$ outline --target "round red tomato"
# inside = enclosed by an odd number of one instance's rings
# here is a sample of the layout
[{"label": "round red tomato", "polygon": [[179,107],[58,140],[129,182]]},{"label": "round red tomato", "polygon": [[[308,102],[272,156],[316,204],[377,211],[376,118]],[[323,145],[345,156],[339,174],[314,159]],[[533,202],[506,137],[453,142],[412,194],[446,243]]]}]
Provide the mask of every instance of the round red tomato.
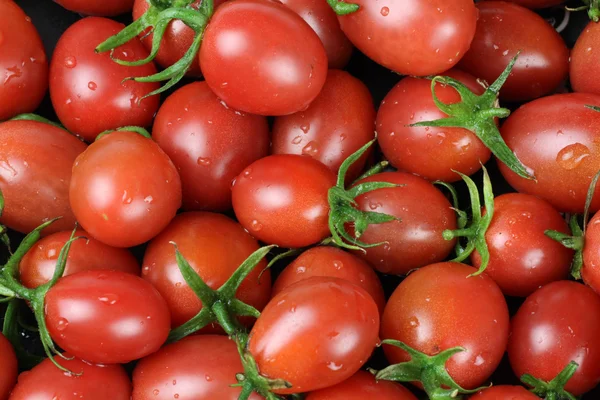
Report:
[{"label": "round red tomato", "polygon": [[73,167],[73,174],[70,187],[70,200],[73,211],[81,225],[91,236],[106,244],[116,247],[130,247],[146,242],[155,236],[172,220],[181,204],[181,183],[176,168],[168,157],[154,141],[134,132],[112,132],[90,145],[88,149],[77,158]]},{"label": "round red tomato", "polygon": [[15,353],[10,342],[0,333],[0,367],[2,371],[0,375],[0,400],[7,400],[11,391],[17,382],[18,365]]},{"label": "round red tomato", "polygon": [[105,16],[116,16],[132,10],[134,0],[110,0],[100,1],[78,0],[56,0],[57,3],[63,7],[71,11],[86,15]]},{"label": "round red tomato", "polygon": [[583,267],[581,271],[584,282],[594,289],[598,293],[600,293],[600,213],[596,213],[587,225],[587,229],[585,235],[585,239],[583,253]]},{"label": "round red tomato", "polygon": [[[100,132],[126,126],[150,126],[159,104],[159,96],[152,96],[139,102],[142,97],[159,87],[159,83],[139,83],[132,80],[122,81],[128,77],[145,76],[157,73],[153,63],[135,67],[122,66],[112,60],[109,53],[95,53],[95,47],[106,39],[122,30],[124,25],[106,18],[87,17],[70,26],[63,34],[56,45],[50,67],[50,93],[54,109],[61,122],[69,131],[82,137],[89,142],[93,141]],[[130,61],[144,58],[148,52],[137,38],[114,50],[114,57]]]},{"label": "round red tomato", "polygon": [[[509,316],[506,302],[501,291],[491,278],[484,274],[472,277],[467,276],[477,271],[473,268],[463,264],[448,262],[429,265],[410,274],[396,289],[388,301],[382,320],[381,331],[381,339],[393,339],[401,341],[411,347],[428,355],[434,355],[444,350],[455,347],[462,347],[466,350],[453,355],[446,363],[446,368],[451,377],[462,387],[472,389],[484,383],[498,366],[506,349],[509,331]],[[391,364],[410,360],[408,353],[396,347],[384,346],[384,351]]]},{"label": "round red tomato", "polygon": [[269,150],[269,127],[265,117],[240,113],[229,108],[218,98],[214,95],[205,82],[195,82],[181,88],[167,98],[159,110],[153,126],[153,138],[169,156],[177,168],[181,177],[183,194],[183,205],[186,210],[226,211],[231,208],[231,182],[243,169],[256,160],[267,155]]},{"label": "round red tomato", "polygon": [[296,13],[279,3],[266,0],[238,0],[231,2],[227,2],[217,9],[206,29],[199,55],[200,62],[207,84],[228,106],[246,112],[262,115],[286,115],[305,109],[317,96],[324,85],[327,72],[327,56],[318,35]]},{"label": "round red tomato", "polygon": [[471,400],[539,400],[540,398],[523,387],[519,386],[500,385],[498,386],[494,386],[488,389],[483,390],[470,397]]},{"label": "round red tomato", "polygon": [[570,72],[569,76],[572,89],[576,92],[593,93],[600,94],[600,84],[595,78],[600,72],[597,61],[600,56],[600,25],[594,22],[590,22],[579,36],[571,52]]},{"label": "round red tomato", "polygon": [[600,298],[592,289],[579,283],[568,281],[558,281],[544,286],[529,296],[512,319],[508,353],[512,368],[517,376],[528,374],[545,381],[551,380],[572,361],[580,364],[575,373],[566,384],[565,390],[577,396],[594,388],[600,381],[600,346],[597,339],[600,334]]}]

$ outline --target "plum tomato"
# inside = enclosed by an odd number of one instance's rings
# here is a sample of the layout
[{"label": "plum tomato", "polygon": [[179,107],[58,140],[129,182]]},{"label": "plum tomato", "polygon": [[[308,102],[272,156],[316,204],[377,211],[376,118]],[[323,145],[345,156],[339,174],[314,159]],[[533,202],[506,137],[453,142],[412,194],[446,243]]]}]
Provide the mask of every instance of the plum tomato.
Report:
[{"label": "plum tomato", "polygon": [[600,94],[600,85],[595,78],[600,72],[597,61],[600,56],[600,25],[592,21],[585,28],[578,38],[571,52],[570,73],[569,71],[570,83],[573,91],[578,92],[591,93]]},{"label": "plum tomato", "polygon": [[600,294],[600,213],[596,213],[587,226],[585,237],[583,252],[583,266],[581,271],[583,280],[586,284],[593,288],[596,292]]},{"label": "plum tomato", "polygon": [[15,353],[10,342],[0,332],[0,367],[2,372],[0,375],[0,400],[7,400],[11,391],[17,382],[18,365]]},{"label": "plum tomato", "polygon": [[100,1],[78,0],[56,0],[56,2],[64,8],[77,13],[85,15],[102,16],[116,16],[131,11],[133,6],[134,0],[106,0]]},{"label": "plum tomato", "polygon": [[478,392],[478,393],[470,397],[470,400],[540,400],[540,398],[522,386],[498,385]]}]

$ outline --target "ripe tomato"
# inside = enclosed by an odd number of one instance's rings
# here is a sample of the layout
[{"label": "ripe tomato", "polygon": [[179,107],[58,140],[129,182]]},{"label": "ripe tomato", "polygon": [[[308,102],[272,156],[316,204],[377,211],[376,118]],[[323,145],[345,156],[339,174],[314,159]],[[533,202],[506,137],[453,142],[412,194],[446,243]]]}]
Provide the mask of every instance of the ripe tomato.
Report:
[{"label": "ripe tomato", "polygon": [[76,220],[69,204],[68,191],[71,175],[71,168],[76,157],[86,149],[86,145],[66,131],[45,123],[24,120],[22,121],[7,121],[0,124],[0,188],[6,201],[0,222],[8,227],[24,233],[28,233],[44,222],[56,217],[63,217],[44,230],[45,234],[73,228]]},{"label": "ripe tomato", "polygon": [[528,297],[513,318],[511,325],[511,334],[508,346],[508,353],[511,365],[517,376],[529,374],[539,379],[550,381],[572,360],[580,365],[565,386],[565,390],[577,396],[583,394],[597,385],[600,380],[600,348],[597,339],[600,334],[600,297],[590,288],[572,281],[558,281],[544,286]]},{"label": "ripe tomato", "polygon": [[74,212],[82,226],[92,237],[114,247],[130,247],[146,242],[155,236],[171,221],[181,204],[181,183],[176,168],[168,157],[155,142],[136,133],[130,132],[112,132],[89,146],[87,150],[78,157],[73,166],[73,175],[70,187],[70,201]]},{"label": "ripe tomato", "polygon": [[[382,320],[381,331],[382,338],[399,340],[411,347],[428,355],[434,355],[444,350],[459,346],[465,348],[464,352],[457,353],[447,361],[446,368],[452,378],[462,387],[472,389],[484,383],[494,371],[500,362],[505,351],[509,332],[509,316],[506,302],[500,290],[491,278],[484,274],[472,277],[467,276],[477,271],[472,267],[452,262],[429,265],[410,274],[396,289],[388,301]],[[409,361],[408,353],[396,347],[384,346],[384,351],[390,363]]]},{"label": "ripe tomato", "polygon": [[199,55],[200,63],[207,83],[212,90],[231,107],[246,112],[263,115],[286,115],[305,109],[317,96],[324,85],[327,72],[327,56],[318,35],[295,13],[280,3],[264,0],[239,0],[225,3],[215,11],[205,32]]},{"label": "ripe tomato", "polygon": [[[124,26],[119,23],[105,18],[87,17],[70,26],[63,34],[56,45],[50,67],[50,93],[54,109],[62,124],[70,131],[90,142],[101,132],[124,126],[150,126],[159,104],[159,96],[151,96],[138,103],[139,99],[159,87],[159,83],[140,83],[130,80],[122,82],[126,78],[138,76],[146,76],[157,72],[153,63],[135,67],[126,67],[113,62],[109,53],[95,53],[95,47],[107,38],[119,32]],[[130,61],[145,57],[148,53],[137,38],[114,50],[114,57]]]},{"label": "ripe tomato", "polygon": [[342,279],[325,277],[312,277],[290,286],[282,291],[271,300],[256,323],[250,334],[248,349],[255,359],[261,373],[267,377],[284,379],[292,384],[292,389],[277,390],[276,393],[300,393],[324,388],[340,383],[354,374],[366,362],[378,341],[379,313],[376,304],[368,293],[360,287]]},{"label": "ripe tomato", "polygon": [[17,382],[18,365],[15,353],[10,342],[0,333],[0,367],[2,371],[0,375],[0,400],[7,400],[11,391]]},{"label": "ripe tomato", "polygon": [[600,54],[599,48],[600,46],[600,26],[594,22],[590,22],[579,36],[571,52],[570,74],[569,74],[571,86],[574,92],[579,92],[600,94],[600,85],[595,78],[600,71],[597,61]]},{"label": "ripe tomato", "polygon": [[498,78],[510,61],[520,51],[520,55],[516,62],[508,79],[500,92],[500,98],[512,101],[530,100],[551,93],[567,77],[569,65],[569,51],[560,35],[539,15],[521,6],[501,1],[485,1],[477,4],[479,15],[476,33],[470,48],[459,64],[460,68],[490,83]]},{"label": "ripe tomato", "polygon": [[[600,124],[600,113],[586,107],[586,105],[600,105],[600,95],[572,93],[555,95],[539,99],[522,106],[509,117],[502,126],[501,133],[507,144],[525,166],[531,169],[538,181],[520,178],[502,163],[498,163],[501,173],[511,186],[520,192],[531,194],[543,198],[561,212],[583,212],[586,195],[593,176],[598,172],[600,161],[600,132],[597,128]],[[600,209],[600,186],[597,187],[591,208],[592,212]]]},{"label": "ripe tomato", "polygon": [[[307,109],[288,116],[282,116],[275,119],[272,137],[272,154],[302,154],[310,156],[326,165],[336,174],[340,166],[344,160],[374,138],[374,129],[375,111],[372,98],[368,89],[362,82],[344,71],[330,70],[323,90]],[[365,165],[367,154],[351,166],[348,173],[349,180],[357,178]]]},{"label": "ripe tomato", "polygon": [[1,0],[0,5],[0,23],[2,30],[0,37],[0,70],[4,72],[0,80],[0,120],[8,119],[18,114],[34,111],[42,100],[48,87],[48,64],[44,48],[38,33],[31,20],[15,2],[7,0]]},{"label": "ripe tomato", "polygon": [[594,289],[598,293],[600,293],[600,217],[600,213],[596,213],[587,226],[583,252],[583,267],[581,271],[584,282]]},{"label": "ripe tomato", "polygon": [[63,7],[71,11],[86,15],[103,16],[116,16],[132,10],[134,0],[116,0],[100,1],[78,0],[56,0],[57,3]]},{"label": "ripe tomato", "polygon": [[483,390],[470,397],[471,400],[539,400],[540,398],[523,387],[519,386],[500,385],[498,386],[494,386],[488,389]]},{"label": "ripe tomato", "polygon": [[159,110],[154,123],[152,135],[155,140],[174,162],[181,176],[183,193],[183,205],[186,210],[198,210],[225,211],[231,208],[231,182],[243,169],[256,160],[267,155],[269,147],[269,127],[265,117],[248,114],[242,114],[229,108],[218,98],[214,95],[205,82],[195,82],[181,88],[167,98]]},{"label": "ripe tomato", "polygon": [[158,350],[165,341],[169,332],[170,324],[169,311],[165,301],[152,285],[137,276],[119,271],[84,271],[61,278],[48,292],[45,299],[45,318],[51,337],[61,348],[79,358],[90,362],[103,364],[124,363],[141,358]]}]

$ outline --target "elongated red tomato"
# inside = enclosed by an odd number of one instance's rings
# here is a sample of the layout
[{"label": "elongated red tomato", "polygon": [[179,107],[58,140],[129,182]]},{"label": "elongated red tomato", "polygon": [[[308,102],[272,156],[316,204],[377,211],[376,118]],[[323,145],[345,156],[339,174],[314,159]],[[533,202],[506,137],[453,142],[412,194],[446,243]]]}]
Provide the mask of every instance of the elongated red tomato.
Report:
[{"label": "elongated red tomato", "polygon": [[585,235],[585,240],[583,252],[583,260],[582,277],[585,283],[592,287],[596,292],[600,294],[600,213],[596,213],[587,225],[587,229]]},{"label": "elongated red tomato", "polygon": [[2,370],[2,374],[0,374],[0,400],[7,400],[11,391],[17,382],[18,365],[15,353],[10,342],[0,332],[0,367]]},{"label": "elongated red tomato", "polygon": [[591,93],[600,94],[600,83],[594,78],[600,71],[598,64],[596,61],[600,55],[600,26],[592,21],[585,28],[578,38],[571,52],[570,72],[569,76],[572,89],[576,92]]},{"label": "elongated red tomato", "polygon": [[132,10],[134,0],[109,0],[103,1],[75,0],[56,0],[56,2],[66,9],[85,15],[104,16],[116,16]]},{"label": "elongated red tomato", "polygon": [[523,387],[519,386],[500,385],[498,386],[494,386],[488,389],[482,390],[469,398],[473,400],[539,400],[540,398]]}]

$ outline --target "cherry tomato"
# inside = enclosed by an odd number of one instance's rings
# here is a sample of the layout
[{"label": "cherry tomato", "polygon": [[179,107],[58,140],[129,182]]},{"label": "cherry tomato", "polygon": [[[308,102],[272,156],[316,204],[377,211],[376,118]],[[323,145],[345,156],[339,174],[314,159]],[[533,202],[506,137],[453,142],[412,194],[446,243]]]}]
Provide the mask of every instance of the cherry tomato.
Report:
[{"label": "cherry tomato", "polygon": [[165,301],[151,284],[136,276],[128,273],[108,271],[84,271],[61,278],[48,292],[45,299],[45,317],[49,332],[53,339],[61,348],[77,357],[90,362],[107,364],[124,363],[141,358],[158,350],[165,341],[169,332],[170,324],[169,311]]},{"label": "cherry tomato", "polygon": [[71,175],[71,169],[76,157],[86,149],[86,145],[66,131],[48,124],[32,121],[7,121],[0,124],[0,186],[5,202],[4,210],[0,219],[1,223],[20,232],[27,233],[52,218],[63,217],[45,229],[43,233],[50,233],[73,228],[76,220],[69,204],[68,191]]},{"label": "cherry tomato", "polygon": [[[367,87],[360,81],[344,71],[330,70],[324,87],[320,94],[306,110],[290,115],[276,118],[273,128],[272,143],[272,154],[302,154],[310,156],[326,165],[336,174],[340,166],[344,160],[374,138],[374,129],[375,111],[372,98]],[[367,157],[366,155],[352,165],[348,173],[349,180],[357,178],[364,167]]]},{"label": "cherry tomato", "polygon": [[500,385],[498,386],[494,386],[488,389],[483,390],[470,397],[471,400],[539,400],[540,398],[523,387],[519,386]]},{"label": "cherry tomato", "polygon": [[81,14],[99,16],[116,16],[131,11],[133,6],[134,0],[116,0],[100,1],[78,0],[56,0],[57,3],[68,10]]},{"label": "cherry tomato", "polygon": [[183,205],[186,210],[198,210],[225,211],[231,208],[231,182],[243,169],[256,160],[267,155],[269,147],[269,128],[266,118],[259,116],[237,112],[229,108],[213,94],[205,82],[195,82],[181,88],[166,99],[156,117],[153,127],[153,138],[170,157],[176,166],[182,179]]},{"label": "cherry tomato", "polygon": [[172,219],[181,204],[181,182],[175,166],[155,142],[136,133],[130,132],[112,132],[89,146],[87,150],[78,157],[73,167],[73,175],[70,187],[70,200],[73,211],[83,228],[95,239],[114,247],[130,247],[146,242],[158,234]]},{"label": "cherry tomato", "polygon": [[[122,30],[124,25],[105,18],[87,17],[70,26],[63,34],[56,45],[50,67],[50,93],[54,109],[62,124],[70,131],[90,142],[101,132],[125,126],[150,126],[159,104],[159,96],[152,96],[139,102],[142,97],[159,87],[159,83],[140,83],[130,80],[122,81],[128,77],[145,76],[157,73],[153,63],[135,67],[122,66],[112,60],[109,53],[95,53],[94,48],[106,39]],[[131,61],[143,58],[147,55],[147,51],[137,38],[114,50],[114,56],[121,59]]]},{"label": "cherry tomato", "polygon": [[590,22],[579,36],[571,52],[570,75],[569,74],[572,91],[579,92],[600,94],[600,85],[595,78],[599,72],[597,60],[600,54],[598,49],[600,45],[600,26],[593,22]]},{"label": "cherry tomato", "polygon": [[255,359],[261,373],[271,378],[281,378],[292,384],[292,389],[277,390],[276,393],[297,393],[315,390],[338,384],[353,375],[366,362],[378,341],[379,313],[375,302],[365,290],[343,279],[324,277],[312,277],[290,286],[274,296],[270,303],[266,306],[251,332],[248,347]]},{"label": "cherry tomato", "polygon": [[[174,246],[169,242],[175,242],[181,253],[193,268],[211,288],[216,289],[223,285],[246,258],[259,248],[258,243],[234,221],[223,215],[204,212],[191,212],[178,215],[160,234],[151,241],[144,256],[142,277],[151,283],[161,294],[170,308],[172,326],[176,327],[186,322],[198,313],[202,307],[202,303],[187,284],[177,265]],[[236,298],[261,310],[268,303],[271,293],[271,278],[268,270],[258,279],[260,273],[266,266],[266,262],[262,260],[239,287]]]},{"label": "cherry tomato", "polygon": [[504,0],[506,1],[517,4],[521,6],[526,7],[532,9],[537,9],[546,8],[561,4],[565,2],[565,0]]},{"label": "cherry tomato", "polygon": [[597,385],[600,380],[600,348],[597,339],[600,334],[600,297],[590,288],[572,281],[557,281],[544,286],[528,297],[513,318],[511,325],[511,334],[508,346],[508,353],[511,365],[516,375],[530,374],[539,379],[550,381],[572,360],[580,365],[565,386],[565,390],[577,396],[583,394]]},{"label": "cherry tomato", "polygon": [[10,342],[0,333],[0,367],[2,371],[0,375],[0,400],[7,400],[11,391],[17,382],[18,365],[15,353]]},{"label": "cherry tomato", "polygon": [[[452,378],[464,388],[474,388],[485,382],[498,366],[506,349],[509,331],[509,317],[507,305],[501,291],[491,278],[484,274],[472,277],[467,276],[477,271],[473,268],[459,263],[447,262],[429,265],[410,274],[396,289],[388,301],[382,320],[381,331],[382,338],[399,340],[416,349],[429,355],[434,355],[444,350],[455,347],[463,347],[466,351],[455,354],[447,361],[446,368]],[[408,353],[396,347],[384,346],[384,351],[391,364],[410,360]]]},{"label": "cherry tomato", "polygon": [[594,289],[598,293],[600,293],[600,217],[600,213],[596,213],[589,223],[588,223],[585,235],[585,242],[583,252],[583,260],[582,277],[585,283]]},{"label": "cherry tomato", "polygon": [[231,107],[246,112],[262,115],[282,115],[291,114],[304,109],[316,98],[324,85],[327,72],[327,56],[319,37],[301,17],[280,3],[264,0],[237,0],[225,3],[215,11],[206,29],[199,55],[200,63],[207,83],[212,90]]},{"label": "cherry tomato", "polygon": [[560,35],[541,16],[521,6],[501,1],[484,1],[477,4],[479,15],[475,36],[469,50],[461,60],[459,67],[470,73],[491,83],[498,78],[514,56],[520,51],[519,57],[500,93],[500,99],[518,101],[530,100],[551,93],[567,77],[569,65],[569,51]]},{"label": "cherry tomato", "polygon": [[[600,113],[590,109],[586,105],[600,105],[600,95],[572,93],[555,95],[539,99],[522,106],[509,117],[502,126],[501,133],[506,142],[523,164],[531,169],[537,180],[530,180],[518,177],[502,163],[498,163],[501,173],[511,186],[521,192],[541,197],[561,212],[583,212],[586,197],[592,178],[598,171],[600,163],[600,133],[596,127],[600,124]],[[600,186],[598,186],[591,208],[592,212],[600,209]]]}]

